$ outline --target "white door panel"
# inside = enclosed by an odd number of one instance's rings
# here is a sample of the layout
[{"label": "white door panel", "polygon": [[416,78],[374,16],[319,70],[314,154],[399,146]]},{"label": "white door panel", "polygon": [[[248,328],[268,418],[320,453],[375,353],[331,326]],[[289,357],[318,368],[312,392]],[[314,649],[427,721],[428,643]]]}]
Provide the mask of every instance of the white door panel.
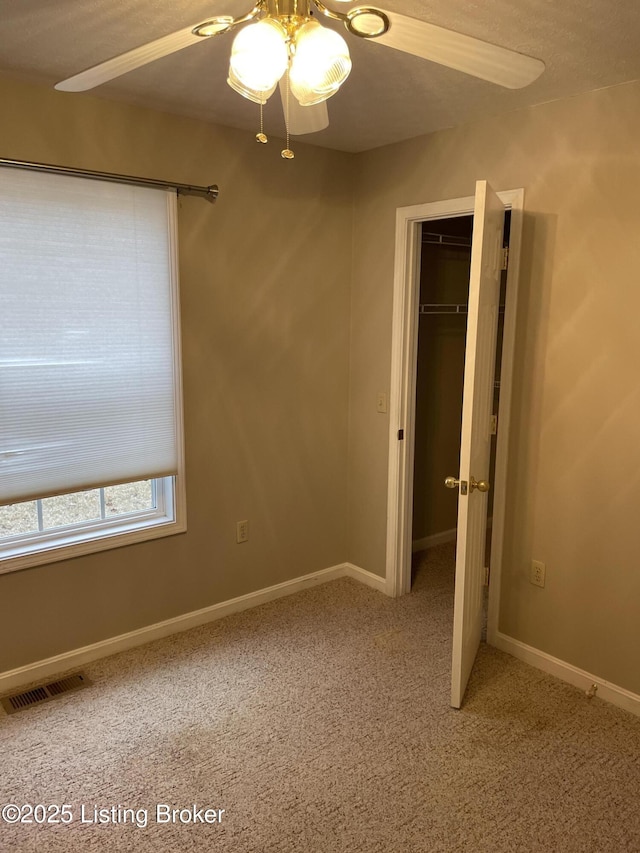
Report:
[{"label": "white door panel", "polygon": [[469,294],[461,436],[455,590],[451,703],[453,707],[460,707],[479,645],[482,630],[484,565],[487,513],[487,494],[473,487],[474,481],[487,481],[489,476],[491,429],[503,230],[504,224],[504,205],[485,181],[479,181],[476,186]]}]

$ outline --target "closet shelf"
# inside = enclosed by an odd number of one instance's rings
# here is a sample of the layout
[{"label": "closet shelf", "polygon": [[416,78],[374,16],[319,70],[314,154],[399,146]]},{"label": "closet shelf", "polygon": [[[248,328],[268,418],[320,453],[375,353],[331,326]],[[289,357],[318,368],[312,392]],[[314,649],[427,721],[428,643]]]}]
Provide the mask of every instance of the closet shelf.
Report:
[{"label": "closet shelf", "polygon": [[464,314],[468,313],[468,308],[467,304],[435,304],[423,303],[419,305],[419,314]]},{"label": "closet shelf", "polygon": [[463,237],[452,235],[445,235],[427,232],[423,232],[422,239],[422,244],[439,245],[459,248],[470,249],[471,247],[471,239],[467,237]]},{"label": "closet shelf", "polygon": [[[468,314],[468,304],[443,304],[421,303],[419,306],[419,314]],[[500,304],[499,309],[499,313],[504,313],[504,306]]]}]

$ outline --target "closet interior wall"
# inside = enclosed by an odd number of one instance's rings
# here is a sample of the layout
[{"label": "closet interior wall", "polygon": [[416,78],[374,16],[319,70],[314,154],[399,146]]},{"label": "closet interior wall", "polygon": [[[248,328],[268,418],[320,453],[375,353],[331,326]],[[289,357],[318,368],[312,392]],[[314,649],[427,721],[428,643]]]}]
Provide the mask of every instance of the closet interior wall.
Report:
[{"label": "closet interior wall", "polygon": [[[421,550],[433,536],[454,538],[457,521],[457,492],[443,487],[446,476],[458,476],[462,411],[467,315],[473,216],[423,222],[420,280],[420,303],[416,392],[416,417],[412,536],[415,550]],[[499,380],[503,318],[501,311],[499,322],[496,361],[494,412],[498,412]],[[492,443],[491,472],[492,477],[495,461],[495,439]],[[505,243],[508,243],[509,216],[505,225]],[[488,509],[490,518],[493,495],[490,491]],[[503,305],[505,275],[503,275],[501,301]]]}]

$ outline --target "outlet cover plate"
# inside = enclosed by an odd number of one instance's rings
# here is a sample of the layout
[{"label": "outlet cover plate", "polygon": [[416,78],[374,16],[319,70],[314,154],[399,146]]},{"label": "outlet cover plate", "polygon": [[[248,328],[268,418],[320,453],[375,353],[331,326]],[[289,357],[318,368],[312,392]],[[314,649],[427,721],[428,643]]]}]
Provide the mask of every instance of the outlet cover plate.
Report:
[{"label": "outlet cover plate", "polygon": [[247,519],[242,521],[238,521],[236,525],[236,540],[238,544],[240,544],[249,541],[249,523]]},{"label": "outlet cover plate", "polygon": [[534,585],[544,588],[545,584],[546,569],[544,563],[540,561],[532,560],[530,574],[530,582]]}]

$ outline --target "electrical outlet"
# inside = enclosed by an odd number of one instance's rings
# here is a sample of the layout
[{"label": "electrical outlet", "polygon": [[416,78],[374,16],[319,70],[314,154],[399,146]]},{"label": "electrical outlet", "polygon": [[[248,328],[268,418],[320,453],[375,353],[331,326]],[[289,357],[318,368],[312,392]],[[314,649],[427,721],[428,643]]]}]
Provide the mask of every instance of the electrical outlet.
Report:
[{"label": "electrical outlet", "polygon": [[236,539],[238,544],[246,542],[249,540],[249,523],[247,519],[242,521],[238,521],[236,525]]},{"label": "electrical outlet", "polygon": [[545,587],[545,577],[546,571],[545,564],[539,561],[533,560],[531,564],[530,575],[530,582],[534,585],[541,587]]}]

